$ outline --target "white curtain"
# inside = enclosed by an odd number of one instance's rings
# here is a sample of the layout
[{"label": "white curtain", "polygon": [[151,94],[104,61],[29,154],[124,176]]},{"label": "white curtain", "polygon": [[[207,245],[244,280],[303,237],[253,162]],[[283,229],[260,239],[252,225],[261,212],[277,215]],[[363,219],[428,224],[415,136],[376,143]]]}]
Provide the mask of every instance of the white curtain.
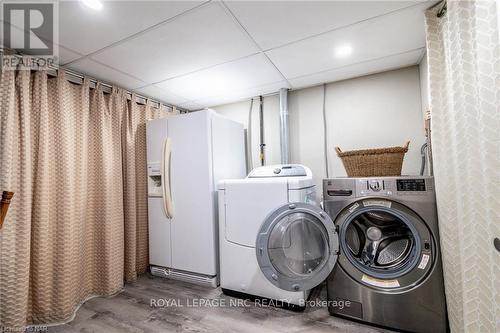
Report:
[{"label": "white curtain", "polygon": [[500,254],[493,246],[494,237],[500,237],[500,57],[498,1],[448,1],[446,14],[439,18],[437,13],[441,6],[428,10],[426,14],[426,24],[431,105],[433,153],[446,293],[451,332],[500,332]]}]

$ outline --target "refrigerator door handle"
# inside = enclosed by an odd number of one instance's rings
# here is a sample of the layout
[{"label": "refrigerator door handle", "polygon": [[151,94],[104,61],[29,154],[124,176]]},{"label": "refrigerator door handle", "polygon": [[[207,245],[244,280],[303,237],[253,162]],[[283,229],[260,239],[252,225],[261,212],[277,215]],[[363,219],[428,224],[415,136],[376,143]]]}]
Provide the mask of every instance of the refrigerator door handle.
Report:
[{"label": "refrigerator door handle", "polygon": [[173,219],[173,208],[171,188],[171,159],[172,155],[171,144],[171,138],[166,138],[163,145],[162,156],[162,165],[161,170],[163,199],[163,203],[162,207],[166,217],[169,219]]}]

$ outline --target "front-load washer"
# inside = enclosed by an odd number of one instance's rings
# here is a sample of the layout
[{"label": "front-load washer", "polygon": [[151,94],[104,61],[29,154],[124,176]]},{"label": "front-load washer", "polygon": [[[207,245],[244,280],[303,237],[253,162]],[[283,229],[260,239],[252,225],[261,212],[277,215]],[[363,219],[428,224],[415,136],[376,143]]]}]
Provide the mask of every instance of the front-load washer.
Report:
[{"label": "front-load washer", "polygon": [[[273,214],[281,214],[280,207],[290,204],[301,204],[310,206],[314,210],[320,210],[316,204],[316,191],[310,169],[304,166],[292,164],[290,165],[275,165],[260,167],[253,170],[245,179],[221,181],[218,185],[219,219],[219,234],[220,284],[223,291],[229,294],[241,293],[270,299],[302,307],[309,292],[309,288],[283,290],[270,282],[266,276],[267,272],[261,270],[256,253],[256,244],[263,227]],[[308,221],[304,220],[301,224],[293,224],[282,225],[285,231],[284,238],[274,239],[277,243],[281,240],[287,244],[281,244],[287,249],[281,254],[275,254],[289,256],[282,262],[289,270],[301,272],[308,269],[313,262],[306,262],[301,259],[303,251],[308,251],[310,260],[314,261],[323,249],[319,248],[314,241],[307,245],[308,239],[316,237],[322,237],[316,230],[317,226],[313,223],[308,226]],[[273,252],[275,248],[271,247],[269,251]]]},{"label": "front-load washer", "polygon": [[417,332],[447,332],[446,308],[441,261],[433,177],[405,177],[359,178],[341,178],[324,180],[323,193],[325,210],[334,221],[338,232],[340,252],[337,265],[328,280],[327,286],[330,314],[337,315],[399,330]]},{"label": "front-load washer", "polygon": [[257,233],[255,253],[260,271],[258,275],[261,282],[263,277],[275,287],[290,292],[307,291],[327,279],[328,307],[331,314],[404,331],[421,332],[445,332],[447,328],[446,310],[440,252],[433,178],[420,176],[410,177],[397,177],[369,178],[341,178],[324,180],[323,189],[325,212],[316,206],[305,203],[286,203],[266,216]]}]

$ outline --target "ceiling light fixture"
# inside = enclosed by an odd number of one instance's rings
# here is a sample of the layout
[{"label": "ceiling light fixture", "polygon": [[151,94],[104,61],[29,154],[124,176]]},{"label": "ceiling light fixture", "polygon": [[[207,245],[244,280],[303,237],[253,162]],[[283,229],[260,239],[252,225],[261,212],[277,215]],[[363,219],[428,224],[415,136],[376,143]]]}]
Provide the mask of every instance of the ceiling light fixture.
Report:
[{"label": "ceiling light fixture", "polygon": [[99,0],[80,0],[84,5],[90,8],[95,10],[99,10],[102,9],[103,5],[101,1]]},{"label": "ceiling light fixture", "polygon": [[353,50],[351,45],[345,44],[343,45],[341,45],[335,48],[335,57],[339,58],[343,58],[348,56],[351,55]]}]

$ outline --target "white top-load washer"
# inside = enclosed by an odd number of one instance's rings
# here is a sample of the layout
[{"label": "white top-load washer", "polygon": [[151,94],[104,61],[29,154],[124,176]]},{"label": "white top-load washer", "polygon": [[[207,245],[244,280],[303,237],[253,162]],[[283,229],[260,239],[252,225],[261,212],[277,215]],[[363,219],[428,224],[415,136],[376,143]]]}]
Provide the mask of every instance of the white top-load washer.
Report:
[{"label": "white top-load washer", "polygon": [[[265,275],[257,260],[256,245],[259,233],[267,217],[273,214],[279,208],[289,203],[299,203],[317,206],[316,197],[316,190],[310,169],[302,165],[288,164],[290,165],[274,165],[255,168],[245,179],[233,180],[224,180],[218,183],[219,217],[220,269],[220,284],[224,292],[237,292],[276,300],[304,307],[304,301],[308,296],[310,290],[292,291],[286,291],[271,283]],[[304,237],[302,227],[297,227],[283,237],[294,237],[294,234],[303,233],[297,237]],[[291,252],[296,251],[298,256],[303,257],[303,249],[290,249],[290,257],[295,256]],[[301,243],[290,239],[290,243],[296,244]]]}]

